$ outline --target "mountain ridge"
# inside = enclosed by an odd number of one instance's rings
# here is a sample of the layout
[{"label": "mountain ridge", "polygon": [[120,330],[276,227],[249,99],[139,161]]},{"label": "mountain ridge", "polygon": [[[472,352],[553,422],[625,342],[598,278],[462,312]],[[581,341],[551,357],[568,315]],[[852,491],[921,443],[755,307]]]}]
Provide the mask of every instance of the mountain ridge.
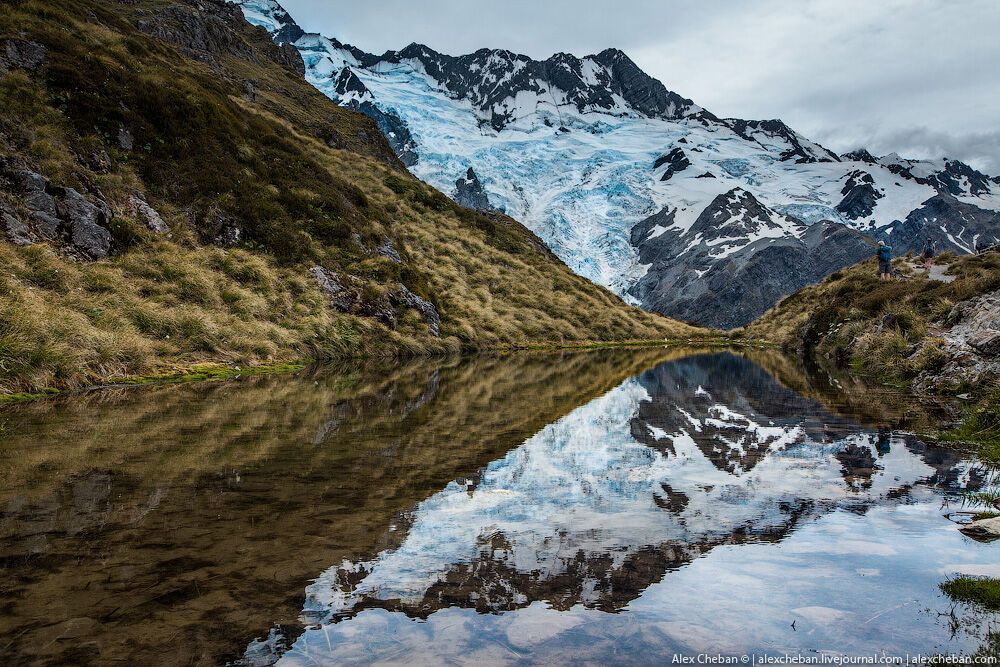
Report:
[{"label": "mountain ridge", "polygon": [[[663,283],[668,274],[681,281],[706,267],[681,263],[652,265],[643,260],[642,238],[631,231],[668,206],[678,234],[685,234],[716,197],[737,188],[746,189],[772,214],[821,228],[810,239],[830,238],[838,262],[859,259],[858,233],[870,241],[885,240],[899,252],[918,251],[929,237],[942,249],[963,253],[1000,241],[1000,189],[998,181],[957,160],[908,160],[893,154],[877,158],[863,149],[840,155],[798,133],[781,120],[719,118],[641,71],[622,51],[611,49],[582,58],[560,53],[540,62],[502,49],[482,49],[463,56],[446,56],[418,43],[378,56],[318,35],[304,33],[295,43],[306,63],[306,78],[330,98],[375,117],[408,167],[417,177],[458,198],[457,181],[473,168],[489,205],[525,222],[573,270],[648,309],[718,327],[742,326],[785,294],[840,267],[814,258],[802,264],[802,247],[788,255],[799,240],[791,230],[767,263],[753,256],[764,248],[752,241],[713,262],[736,283],[740,267],[756,262],[764,273],[782,274],[785,266],[802,265],[801,272],[788,274],[746,309],[736,302],[711,303],[715,289],[693,302],[670,298],[687,283]],[[242,5],[260,8],[258,24],[275,33],[263,5],[278,6],[273,0],[241,0]],[[330,85],[336,77],[351,79],[352,87]],[[734,283],[723,291],[733,295],[747,291]],[[736,319],[702,313],[744,312]],[[662,298],[644,300],[656,291]]]}]

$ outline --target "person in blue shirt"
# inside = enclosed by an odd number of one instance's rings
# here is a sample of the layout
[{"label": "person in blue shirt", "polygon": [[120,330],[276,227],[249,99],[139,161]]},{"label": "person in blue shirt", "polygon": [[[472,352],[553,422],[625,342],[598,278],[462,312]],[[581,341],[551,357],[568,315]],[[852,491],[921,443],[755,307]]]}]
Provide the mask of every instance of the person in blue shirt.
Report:
[{"label": "person in blue shirt", "polygon": [[879,265],[879,277],[881,281],[887,281],[891,280],[891,265],[892,251],[891,246],[887,245],[884,241],[879,241],[877,254]]}]

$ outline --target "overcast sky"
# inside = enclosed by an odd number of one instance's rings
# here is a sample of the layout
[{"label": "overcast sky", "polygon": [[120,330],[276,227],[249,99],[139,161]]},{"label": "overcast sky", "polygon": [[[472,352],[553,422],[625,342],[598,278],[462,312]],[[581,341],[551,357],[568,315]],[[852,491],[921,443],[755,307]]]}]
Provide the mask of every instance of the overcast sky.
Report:
[{"label": "overcast sky", "polygon": [[945,156],[962,159],[994,175],[1000,174],[1000,0],[508,0],[481,2],[474,0],[385,0],[374,2],[338,2],[334,0],[280,0],[304,29],[335,37],[375,54],[417,42],[456,56],[482,47],[507,48],[541,60],[562,50],[582,57],[613,46],[624,50],[639,66],[673,90],[720,116],[758,119],[779,117],[801,133],[839,152],[865,145],[878,155],[894,151],[909,157]]}]

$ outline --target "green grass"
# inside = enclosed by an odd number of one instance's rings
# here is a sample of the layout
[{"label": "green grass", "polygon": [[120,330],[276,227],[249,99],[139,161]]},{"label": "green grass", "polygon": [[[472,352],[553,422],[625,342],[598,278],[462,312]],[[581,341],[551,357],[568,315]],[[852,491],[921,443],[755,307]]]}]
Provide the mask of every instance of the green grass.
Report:
[{"label": "green grass", "polygon": [[1000,579],[984,577],[976,577],[961,575],[940,584],[940,588],[947,596],[956,601],[975,604],[992,611],[1000,611]]}]

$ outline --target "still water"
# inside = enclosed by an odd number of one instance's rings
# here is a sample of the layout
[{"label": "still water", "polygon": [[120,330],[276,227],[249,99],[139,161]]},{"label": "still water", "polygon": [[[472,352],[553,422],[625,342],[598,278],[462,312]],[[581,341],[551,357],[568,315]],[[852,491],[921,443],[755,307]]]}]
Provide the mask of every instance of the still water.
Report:
[{"label": "still water", "polygon": [[962,536],[952,519],[966,490],[983,484],[984,472],[956,452],[927,445],[906,432],[933,410],[906,396],[813,378],[783,358],[733,353],[643,349],[428,360],[389,367],[336,366],[284,377],[254,378],[226,383],[105,391],[0,410],[0,593],[0,653],[8,664],[645,664],[668,663],[671,654],[923,655],[975,652],[999,619],[945,599],[937,585],[957,573],[1000,576],[1000,551]]}]

